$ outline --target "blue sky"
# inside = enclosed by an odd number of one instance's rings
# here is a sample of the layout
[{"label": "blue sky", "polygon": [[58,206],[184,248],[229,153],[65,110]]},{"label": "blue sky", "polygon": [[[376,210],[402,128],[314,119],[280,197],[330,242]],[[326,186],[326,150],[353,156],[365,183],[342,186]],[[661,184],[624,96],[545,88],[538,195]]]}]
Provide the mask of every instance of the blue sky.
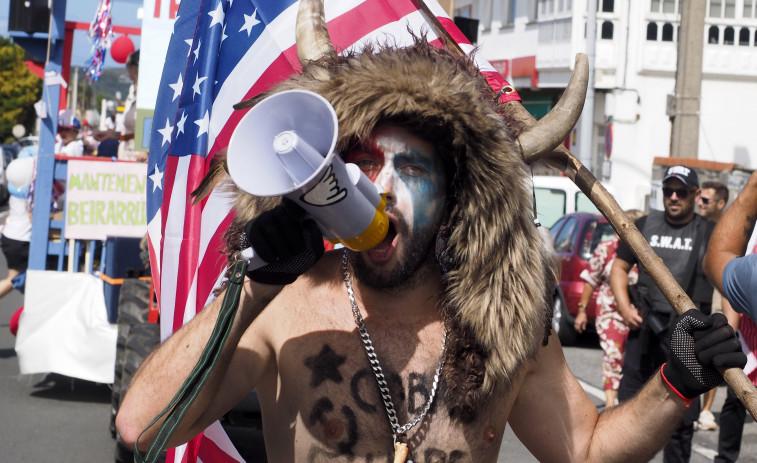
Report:
[{"label": "blue sky", "polygon": [[[143,0],[112,0],[112,23],[119,26],[140,27],[142,22],[137,16],[137,9],[143,5]],[[67,0],[66,21],[73,21],[90,23],[94,17],[101,0]],[[76,31],[74,35],[74,45],[71,66],[85,66],[87,60],[91,55],[91,45],[86,31]],[[0,36],[8,37],[8,23],[10,0],[0,0]],[[105,63],[105,67],[122,67],[123,65],[113,61],[109,53]],[[139,47],[139,37],[131,37],[138,49]],[[115,38],[120,35],[116,33]]]}]

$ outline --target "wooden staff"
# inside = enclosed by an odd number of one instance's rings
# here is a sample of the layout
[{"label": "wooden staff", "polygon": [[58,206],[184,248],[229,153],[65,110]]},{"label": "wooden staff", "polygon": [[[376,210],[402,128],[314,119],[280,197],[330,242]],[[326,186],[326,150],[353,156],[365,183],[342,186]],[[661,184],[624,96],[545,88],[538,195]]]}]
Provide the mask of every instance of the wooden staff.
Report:
[{"label": "wooden staff", "polygon": [[[682,314],[696,307],[690,298],[677,282],[665,264],[654,252],[638,229],[620,207],[614,198],[587,168],[562,144],[550,152],[524,156],[524,160],[528,164],[541,161],[561,171],[574,182],[608,220],[622,241],[628,245],[640,263],[678,314]],[[735,367],[720,371],[726,381],[753,417],[757,420],[757,389],[740,368]],[[508,127],[514,138],[522,132],[536,123],[535,119],[518,100],[505,103],[505,110],[515,122]],[[447,44],[449,48],[465,55],[463,51],[422,0],[412,0],[424,14],[428,22],[433,25],[437,33]],[[575,68],[588,68],[588,60],[585,54],[577,54]]]}]

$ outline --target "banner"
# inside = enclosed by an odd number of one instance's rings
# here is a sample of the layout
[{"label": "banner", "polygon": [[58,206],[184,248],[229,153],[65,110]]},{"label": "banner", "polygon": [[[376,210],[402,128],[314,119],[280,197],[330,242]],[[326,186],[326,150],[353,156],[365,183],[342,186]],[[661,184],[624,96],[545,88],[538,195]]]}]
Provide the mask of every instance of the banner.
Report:
[{"label": "banner", "polygon": [[66,239],[103,240],[110,236],[142,238],[146,233],[146,193],[147,165],[143,163],[88,161],[69,160],[67,170],[65,226],[64,230]]},{"label": "banner", "polygon": [[108,322],[103,292],[103,280],[86,273],[73,273],[50,271],[28,270],[23,310],[20,317],[15,346],[21,374],[47,373],[51,372],[95,382],[110,384],[114,382],[114,368],[116,356],[117,326]]}]

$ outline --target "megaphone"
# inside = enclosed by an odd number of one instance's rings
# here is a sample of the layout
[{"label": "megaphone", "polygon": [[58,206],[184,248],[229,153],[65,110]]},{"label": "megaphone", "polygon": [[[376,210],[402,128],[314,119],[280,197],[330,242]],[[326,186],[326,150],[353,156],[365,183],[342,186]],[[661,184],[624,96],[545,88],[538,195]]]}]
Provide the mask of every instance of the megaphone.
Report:
[{"label": "megaphone", "polygon": [[[284,196],[300,205],[316,223],[323,234],[334,244],[340,243],[350,250],[361,251],[373,248],[385,238],[389,225],[385,210],[385,198],[381,189],[376,185],[354,164],[346,164],[335,150],[338,133],[337,115],[327,100],[313,92],[301,90],[289,90],[272,95],[258,103],[241,119],[231,136],[227,153],[227,165],[232,180],[245,192],[258,196]],[[245,250],[242,256],[251,260],[247,268],[254,268],[266,264],[251,250]]]}]

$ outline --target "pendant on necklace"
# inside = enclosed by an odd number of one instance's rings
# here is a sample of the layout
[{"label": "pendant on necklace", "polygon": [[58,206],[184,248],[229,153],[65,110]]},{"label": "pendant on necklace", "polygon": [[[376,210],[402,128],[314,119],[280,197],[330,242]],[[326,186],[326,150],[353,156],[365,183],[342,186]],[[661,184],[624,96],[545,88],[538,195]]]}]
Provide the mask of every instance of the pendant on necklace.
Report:
[{"label": "pendant on necklace", "polygon": [[396,442],[395,446],[395,450],[394,463],[406,463],[406,461],[409,451],[407,444],[400,442]]}]

